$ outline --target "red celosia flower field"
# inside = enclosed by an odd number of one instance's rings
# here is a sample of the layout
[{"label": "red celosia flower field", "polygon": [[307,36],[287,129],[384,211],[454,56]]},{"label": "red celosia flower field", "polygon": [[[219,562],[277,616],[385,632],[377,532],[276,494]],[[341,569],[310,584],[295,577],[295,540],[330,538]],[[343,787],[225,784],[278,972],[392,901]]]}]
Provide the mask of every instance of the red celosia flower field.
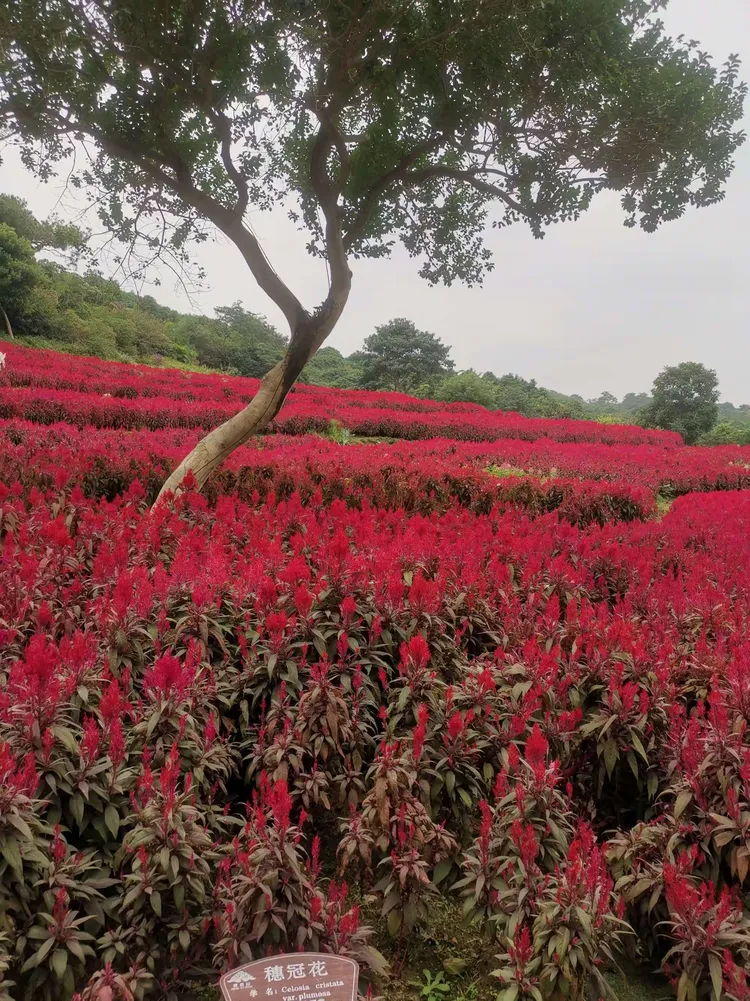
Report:
[{"label": "red celosia flower field", "polygon": [[[174,427],[208,429],[233,415],[256,392],[259,380],[121,365],[42,351],[28,352],[10,345],[2,345],[8,359],[0,384],[0,418],[17,417],[47,424],[62,421],[80,426],[127,429]],[[448,404],[414,399],[403,394],[334,390],[302,385],[295,387],[275,423],[276,429],[291,434],[324,431],[333,417],[355,435],[423,439],[443,436],[451,439],[480,441],[513,438],[529,440],[545,437],[561,441],[595,441],[626,444],[657,443],[663,447],[680,445],[679,434],[633,427],[600,425],[585,421],[559,420],[540,421],[515,414],[491,412],[475,404],[460,403]]]},{"label": "red celosia flower field", "polygon": [[[239,450],[202,495],[191,490],[149,511],[164,475],[208,427],[252,393],[251,381],[120,366],[9,347],[0,393],[0,774],[0,997],[97,1001],[165,996],[190,980],[215,980],[220,970],[274,951],[329,951],[352,955],[380,993],[388,967],[374,940],[398,968],[429,924],[431,899],[441,893],[472,923],[503,1001],[600,996],[605,966],[620,952],[665,972],[679,996],[749,1001],[750,949],[750,448],[685,448],[674,435],[578,422],[539,421],[393,396],[299,388],[269,434]],[[361,433],[426,439],[435,427],[442,438],[343,446],[308,433],[333,418]]]}]

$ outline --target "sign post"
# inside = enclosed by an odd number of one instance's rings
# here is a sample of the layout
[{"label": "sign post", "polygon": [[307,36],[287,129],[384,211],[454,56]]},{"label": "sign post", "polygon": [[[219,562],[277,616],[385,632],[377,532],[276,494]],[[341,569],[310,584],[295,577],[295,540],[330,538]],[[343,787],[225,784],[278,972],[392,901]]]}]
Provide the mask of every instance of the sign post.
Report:
[{"label": "sign post", "polygon": [[319,953],[294,953],[275,956],[251,962],[228,972],[220,978],[219,985],[225,1001],[356,1001],[359,970],[356,962],[346,957]]}]

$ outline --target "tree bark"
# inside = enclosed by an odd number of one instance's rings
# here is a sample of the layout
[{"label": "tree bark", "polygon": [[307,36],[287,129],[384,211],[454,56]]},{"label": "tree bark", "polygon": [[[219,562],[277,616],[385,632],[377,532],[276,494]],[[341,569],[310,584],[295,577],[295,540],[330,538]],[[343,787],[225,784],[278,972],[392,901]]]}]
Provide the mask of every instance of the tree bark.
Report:
[{"label": "tree bark", "polygon": [[14,336],[10,321],[8,315],[4,309],[0,304],[0,314],[2,317],[7,335],[9,340],[14,340]]},{"label": "tree bark", "polygon": [[183,460],[164,483],[155,503],[155,508],[167,493],[179,494],[181,484],[188,472],[193,473],[198,489],[202,488],[213,470],[233,451],[251,436],[263,429],[278,412],[286,394],[283,389],[287,357],[265,375],[256,395],[244,409],[205,436]]},{"label": "tree bark", "polygon": [[265,375],[255,396],[245,408],[205,436],[183,460],[164,483],[154,504],[154,509],[168,494],[179,495],[181,485],[188,472],[193,473],[198,489],[202,488],[213,471],[237,448],[253,435],[263,430],[278,413],[285,399],[304,367],[320,347],[336,324],[347,300],[349,291],[348,287],[329,299],[318,312],[301,323],[293,333],[286,356]]}]

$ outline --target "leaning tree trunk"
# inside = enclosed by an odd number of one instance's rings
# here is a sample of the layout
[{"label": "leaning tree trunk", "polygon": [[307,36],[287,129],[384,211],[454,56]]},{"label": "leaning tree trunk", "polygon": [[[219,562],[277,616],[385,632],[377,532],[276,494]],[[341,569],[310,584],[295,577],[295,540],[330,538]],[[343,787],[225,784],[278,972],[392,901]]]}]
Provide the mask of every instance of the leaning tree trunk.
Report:
[{"label": "leaning tree trunk", "polygon": [[9,340],[14,340],[14,336],[11,324],[8,315],[4,309],[0,304],[0,314],[2,317],[7,335]]},{"label": "leaning tree trunk", "polygon": [[264,376],[254,397],[245,408],[205,436],[183,460],[164,483],[154,504],[154,509],[167,494],[179,494],[180,486],[188,473],[192,473],[198,489],[202,488],[213,471],[237,448],[253,435],[263,430],[278,413],[285,399],[301,372],[331,331],[342,311],[344,302],[336,302],[333,307],[310,318],[293,333],[286,356]]},{"label": "leaning tree trunk", "polygon": [[[313,314],[308,313],[271,266],[252,232],[244,227],[242,219],[212,205],[207,206],[202,195],[196,204],[239,249],[258,284],[282,311],[289,324],[291,335],[286,356],[265,375],[255,396],[244,409],[204,437],[172,473],[162,487],[154,507],[168,494],[177,494],[189,471],[193,475],[200,490],[212,472],[240,445],[267,426],[279,411],[287,395],[305,366],[332,331],[343,311],[351,289],[351,277],[341,231],[341,219],[335,191],[325,176],[324,161],[312,180],[318,184],[320,202],[325,218],[325,241],[330,279],[327,298]],[[325,152],[331,144],[319,139],[316,148]]]}]

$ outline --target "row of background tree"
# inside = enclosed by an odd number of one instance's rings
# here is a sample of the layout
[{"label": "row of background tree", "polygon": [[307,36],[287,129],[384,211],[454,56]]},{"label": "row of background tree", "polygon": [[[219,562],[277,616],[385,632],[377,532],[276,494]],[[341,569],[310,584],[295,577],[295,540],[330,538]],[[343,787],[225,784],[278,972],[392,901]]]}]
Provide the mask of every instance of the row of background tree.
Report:
[{"label": "row of background tree", "polygon": [[[184,314],[159,304],[152,296],[139,297],[100,275],[86,235],[80,228],[54,220],[38,221],[21,199],[0,194],[0,303],[17,338],[25,343],[110,359],[206,368],[259,378],[282,357],[288,340],[264,318],[245,310],[240,303],[215,309],[215,318]],[[420,330],[410,319],[394,318],[366,338],[362,349],[346,357],[334,347],[323,347],[304,370],[301,381],[328,387],[392,390],[453,402],[473,402],[490,408],[543,417],[568,417],[634,423],[679,430],[688,442],[750,444],[750,405],[719,404],[717,373],[691,361],[664,370],[655,381],[652,394],[630,392],[620,399],[605,391],[596,400],[564,395],[513,374],[498,376],[491,372],[456,371],[449,349],[432,333]],[[57,256],[58,260],[38,258],[39,253]]]}]

